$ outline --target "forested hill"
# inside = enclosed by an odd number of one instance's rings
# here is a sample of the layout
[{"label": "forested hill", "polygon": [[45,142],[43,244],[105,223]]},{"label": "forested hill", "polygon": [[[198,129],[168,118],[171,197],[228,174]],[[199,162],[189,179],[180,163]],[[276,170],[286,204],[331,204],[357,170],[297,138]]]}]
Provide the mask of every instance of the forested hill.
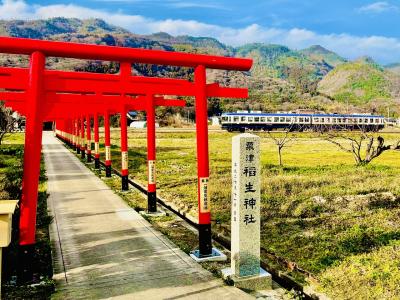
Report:
[{"label": "forested hill", "polygon": [[[303,108],[312,108],[335,112],[347,111],[351,110],[360,111],[371,110],[370,104],[374,101],[375,93],[362,92],[363,88],[370,89],[368,85],[362,84],[356,90],[347,89],[345,93],[331,93],[327,86],[330,82],[318,83],[326,77],[335,79],[335,69],[340,67],[351,68],[355,67],[360,72],[369,72],[346,60],[335,53],[317,45],[301,50],[294,50],[282,45],[263,44],[257,43],[234,47],[228,46],[213,38],[205,37],[179,36],[172,36],[166,33],[156,33],[149,35],[141,35],[133,33],[123,28],[111,25],[99,19],[80,20],[80,19],[54,18],[45,20],[25,21],[0,21],[0,35],[18,37],[63,41],[130,47],[222,55],[226,56],[249,57],[254,58],[254,65],[250,73],[229,72],[209,70],[209,80],[221,82],[226,85],[241,86],[245,85],[250,87],[251,101],[222,100],[222,102],[213,99],[211,106],[211,113],[217,113],[222,110],[253,109],[268,111]],[[118,65],[111,62],[92,62],[50,58],[47,63],[49,68],[93,71],[98,72],[118,72]],[[184,68],[143,65],[133,65],[138,74],[176,77],[185,78],[192,78],[193,70]],[[384,86],[383,99],[385,105],[393,105],[397,94],[392,91],[396,82],[395,72],[387,71],[382,68],[384,83],[377,88]],[[0,58],[0,63],[4,65],[22,66],[27,64],[27,57],[17,58],[3,54]],[[353,92],[357,94],[368,94],[368,97],[358,97],[355,102]],[[343,97],[347,97],[349,92],[351,101],[344,104]],[[353,75],[351,85],[358,79]]]},{"label": "forested hill", "polygon": [[333,98],[342,103],[349,103],[356,106],[361,106],[368,107],[370,111],[374,112],[378,111],[382,112],[387,107],[393,105],[398,105],[398,100],[400,97],[400,77],[391,71],[386,70],[369,57],[362,57],[357,60],[339,65],[320,81],[318,85],[318,91]]}]

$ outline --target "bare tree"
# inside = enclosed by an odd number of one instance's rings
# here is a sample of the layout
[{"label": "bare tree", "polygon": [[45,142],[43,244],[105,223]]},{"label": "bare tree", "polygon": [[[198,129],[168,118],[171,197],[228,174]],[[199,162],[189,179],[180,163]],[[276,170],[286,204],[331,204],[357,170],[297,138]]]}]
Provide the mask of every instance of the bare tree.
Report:
[{"label": "bare tree", "polygon": [[284,129],[283,135],[281,131],[277,132],[269,131],[267,132],[270,139],[271,138],[272,139],[277,147],[278,153],[279,166],[283,166],[282,159],[282,153],[283,149],[289,145],[295,138],[295,134],[292,132],[293,128],[293,124]]},{"label": "bare tree", "polygon": [[359,165],[366,165],[379,156],[384,152],[388,150],[400,150],[400,140],[397,141],[391,144],[385,144],[384,138],[375,131],[369,131],[366,127],[358,126],[358,131],[354,132],[350,132],[346,130],[324,130],[320,132],[323,139],[335,145],[340,149],[344,151],[352,154],[356,164]]},{"label": "bare tree", "polygon": [[6,134],[10,132],[14,129],[15,123],[18,121],[12,116],[12,112],[11,109],[5,107],[3,103],[1,101],[0,104],[0,146],[1,144],[3,139]]}]

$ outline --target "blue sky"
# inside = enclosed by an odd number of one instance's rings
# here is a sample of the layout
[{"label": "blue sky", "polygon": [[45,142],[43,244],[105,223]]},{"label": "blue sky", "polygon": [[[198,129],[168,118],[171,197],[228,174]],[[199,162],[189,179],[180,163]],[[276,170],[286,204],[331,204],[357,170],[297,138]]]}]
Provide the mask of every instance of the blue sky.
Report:
[{"label": "blue sky", "polygon": [[367,54],[382,64],[400,62],[400,0],[384,1],[346,1],[342,0],[330,1],[305,0],[301,1],[289,0],[252,1],[234,0],[205,0],[201,1],[189,0],[88,0],[84,1],[64,0],[51,1],[47,0],[2,0],[0,6],[0,19],[40,19],[58,16],[83,18],[98,17],[110,23],[124,27],[136,33],[146,34],[160,31],[164,31],[174,35],[187,34],[197,36],[209,36],[217,38],[223,42],[234,46],[252,42],[276,43],[283,44],[295,49],[300,49],[315,44],[320,44],[350,59]]}]

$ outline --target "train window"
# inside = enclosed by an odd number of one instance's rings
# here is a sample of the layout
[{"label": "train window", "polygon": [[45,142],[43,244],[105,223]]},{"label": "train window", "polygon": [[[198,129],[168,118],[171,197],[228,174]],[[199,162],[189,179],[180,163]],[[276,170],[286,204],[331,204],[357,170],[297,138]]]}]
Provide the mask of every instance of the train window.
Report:
[{"label": "train window", "polygon": [[329,123],[330,123],[330,118],[326,118],[326,122]]},{"label": "train window", "polygon": [[248,117],[248,122],[253,122],[253,117]]},{"label": "train window", "polygon": [[375,119],[375,123],[379,123],[379,119]]},{"label": "train window", "polygon": [[239,122],[239,117],[233,117],[233,121],[235,122]]},{"label": "train window", "polygon": [[361,118],[357,120],[359,121],[357,122],[362,123],[362,119]]},{"label": "train window", "polygon": [[319,118],[317,117],[315,117],[314,120],[316,123],[319,123]]},{"label": "train window", "polygon": [[304,122],[304,118],[300,117],[299,116],[299,120],[300,124],[302,122]]},{"label": "train window", "polygon": [[325,122],[325,118],[321,118],[321,123],[324,123]]},{"label": "train window", "polygon": [[280,122],[285,122],[285,118],[284,117],[280,117]]},{"label": "train window", "polygon": [[272,122],[272,117],[267,117],[267,122]]},{"label": "train window", "polygon": [[222,117],[222,121],[228,121],[228,117]]},{"label": "train window", "polygon": [[259,117],[255,117],[254,120],[255,122],[259,122],[260,120],[260,118]]},{"label": "train window", "polygon": [[364,121],[364,123],[368,123],[368,118],[365,118]]},{"label": "train window", "polygon": [[305,118],[305,122],[309,122],[311,120],[308,118],[309,117]]},{"label": "train window", "polygon": [[274,122],[279,122],[279,117],[274,117]]},{"label": "train window", "polygon": [[369,120],[369,123],[373,123],[373,119],[371,117]]},{"label": "train window", "polygon": [[337,119],[336,118],[332,118],[332,123],[337,123]]},{"label": "train window", "polygon": [[246,117],[242,116],[241,119],[242,122],[246,122]]},{"label": "train window", "polygon": [[265,117],[261,117],[260,120],[261,122],[265,122],[266,118]]},{"label": "train window", "polygon": [[338,123],[342,123],[342,119],[340,118],[338,118]]},{"label": "train window", "polygon": [[290,117],[286,117],[286,121],[287,123],[291,123],[291,118]]}]

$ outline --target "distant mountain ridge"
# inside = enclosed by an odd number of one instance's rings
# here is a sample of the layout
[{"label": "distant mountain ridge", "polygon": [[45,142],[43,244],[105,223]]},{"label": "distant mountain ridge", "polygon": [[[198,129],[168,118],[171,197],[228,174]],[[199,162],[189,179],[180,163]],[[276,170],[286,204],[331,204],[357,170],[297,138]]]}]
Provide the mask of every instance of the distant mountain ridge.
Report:
[{"label": "distant mountain ridge", "polygon": [[172,51],[185,51],[216,54],[230,56],[251,56],[261,65],[255,67],[257,73],[278,78],[285,78],[284,69],[289,68],[291,64],[299,64],[309,69],[310,75],[316,78],[321,78],[338,64],[345,61],[336,54],[319,46],[300,51],[292,50],[287,47],[279,45],[257,44],[250,44],[234,48],[226,45],[214,38],[206,37],[174,36],[161,32],[148,35],[140,35],[132,33],[125,29],[111,25],[100,19],[93,19],[83,20],[72,18],[63,18],[59,17],[45,20],[25,21],[0,21],[0,35],[40,39],[59,40],[134,47],[161,49]]},{"label": "distant mountain ridge", "polygon": [[[162,32],[146,35],[139,35],[117,26],[111,25],[100,19],[53,18],[45,20],[23,21],[0,21],[0,35],[18,37],[129,47],[221,55],[235,57],[253,57],[254,63],[250,72],[231,72],[215,70],[208,70],[208,79],[229,86],[249,86],[251,102],[222,100],[211,104],[211,110],[215,105],[218,110],[253,109],[269,111],[278,110],[289,110],[299,108],[312,108],[335,112],[339,112],[350,108],[343,106],[344,98],[349,99],[353,110],[369,110],[371,101],[376,97],[389,101],[399,95],[396,91],[400,82],[396,78],[396,72],[400,73],[400,65],[382,67],[369,58],[363,58],[357,62],[349,62],[337,54],[317,44],[302,50],[294,50],[282,45],[255,43],[234,47],[226,45],[214,38],[207,37],[175,36]],[[83,61],[48,58],[48,68],[100,72],[118,72],[118,65],[112,62]],[[164,76],[191,79],[193,75],[193,70],[185,68],[133,64],[136,72],[148,76]],[[0,65],[23,66],[28,64],[27,58],[4,55],[0,55]],[[368,79],[367,73],[372,74],[377,81],[372,85],[365,83]],[[342,84],[335,83],[336,78],[341,78]]]},{"label": "distant mountain ridge", "polygon": [[348,61],[334,52],[330,51],[319,45],[313,45],[308,48],[298,51],[301,53],[317,61],[323,61],[332,66],[335,67],[343,63],[347,62]]}]

